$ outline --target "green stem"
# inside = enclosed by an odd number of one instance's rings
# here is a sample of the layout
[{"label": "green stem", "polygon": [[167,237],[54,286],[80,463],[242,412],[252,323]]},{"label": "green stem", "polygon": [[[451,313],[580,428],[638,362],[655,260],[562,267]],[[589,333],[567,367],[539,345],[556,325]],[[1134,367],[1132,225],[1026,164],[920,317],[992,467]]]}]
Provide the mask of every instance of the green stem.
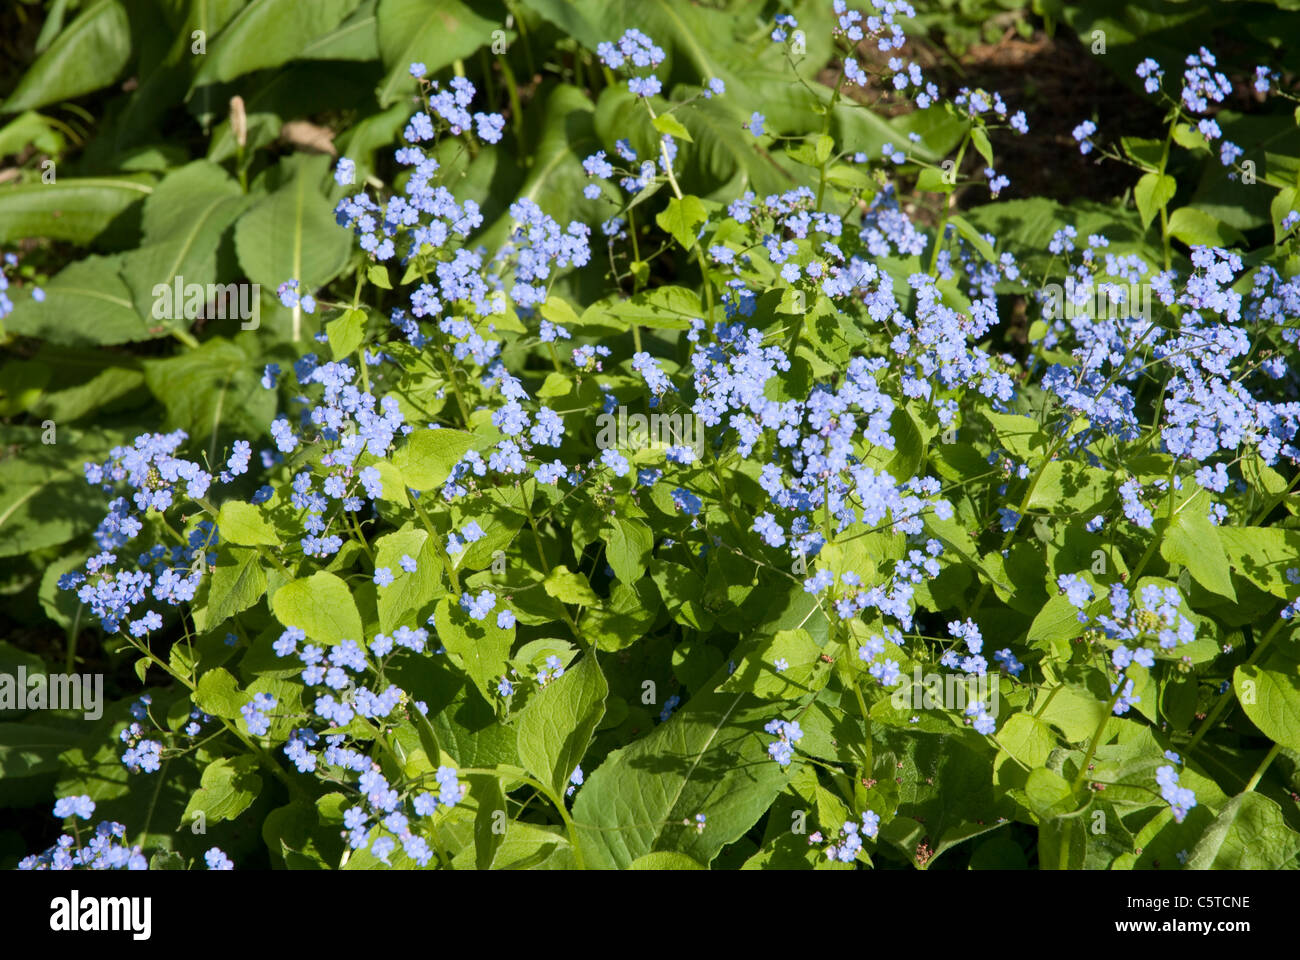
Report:
[{"label": "green stem", "polygon": [[1090,764],[1100,743],[1101,738],[1112,715],[1113,709],[1124,689],[1124,684],[1121,677],[1121,681],[1117,683],[1115,692],[1106,706],[1104,715],[1093,735],[1078,774],[1072,785],[1072,790],[1076,792],[1086,779]]},{"label": "green stem", "polygon": [[[939,225],[929,271],[930,276],[937,276],[939,255],[942,247],[952,203],[952,192],[945,196],[942,216]],[[967,131],[959,147],[953,170],[955,174],[959,175],[965,152],[971,140],[972,125]]]},{"label": "green stem", "polygon": [[1275,743],[1269,751],[1244,788],[1244,792],[1253,792],[1259,783],[1268,768],[1281,750],[1281,745]]},{"label": "green stem", "polygon": [[[1231,701],[1226,690],[1202,723],[1200,727],[1188,745],[1188,751],[1195,750]],[[1261,640],[1243,666],[1250,666],[1257,662],[1283,627],[1288,622],[1279,618]]]}]

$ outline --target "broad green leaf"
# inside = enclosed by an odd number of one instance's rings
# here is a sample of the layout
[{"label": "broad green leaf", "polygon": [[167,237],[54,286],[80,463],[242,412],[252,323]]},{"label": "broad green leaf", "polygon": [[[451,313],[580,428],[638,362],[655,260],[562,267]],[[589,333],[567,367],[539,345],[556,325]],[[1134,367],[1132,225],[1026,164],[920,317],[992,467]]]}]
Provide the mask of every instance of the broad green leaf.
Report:
[{"label": "broad green leaf", "polygon": [[255,772],[258,762],[255,756],[244,754],[233,758],[222,758],[212,761],[203,771],[200,789],[191,796],[180,825],[188,829],[201,814],[207,824],[235,819],[251,805],[262,789],[262,778]]},{"label": "broad green leaf", "polygon": [[57,435],[58,443],[46,445],[40,442],[41,429],[6,426],[5,442],[14,444],[6,456],[0,456],[0,557],[9,557],[43,550],[94,530],[103,517],[103,500],[86,496],[85,461],[104,461],[112,444],[129,443],[129,437],[107,431],[84,431],[71,427],[60,427]]},{"label": "broad green leaf", "polygon": [[[378,591],[378,607],[381,631],[387,633],[414,617],[427,604],[444,594],[439,543],[430,538],[426,531],[409,527],[381,537],[376,542],[375,568],[387,567],[394,575],[394,582]],[[408,572],[400,564],[404,555],[416,560],[416,571]]]},{"label": "broad green leaf", "polygon": [[[0,723],[0,774],[9,784],[18,778],[58,772],[60,768],[59,756],[62,751],[78,746],[84,741],[84,733],[74,729],[23,723]],[[16,677],[8,677],[8,684],[16,683]]]},{"label": "broad green leaf", "polygon": [[564,603],[590,607],[597,607],[600,603],[600,599],[591,588],[586,575],[580,572],[570,571],[564,564],[553,568],[542,583],[546,593]]},{"label": "broad green leaf", "polygon": [[688,250],[694,247],[701,229],[707,222],[707,214],[702,203],[698,197],[687,195],[680,198],[675,197],[669,201],[666,209],[656,215],[656,223],[664,230],[674,237],[681,246]]},{"label": "broad green leaf", "polygon": [[137,311],[131,290],[119,276],[123,258],[119,256],[91,256],[63,268],[44,288],[46,295],[44,303],[25,297],[17,300],[14,311],[3,321],[9,332],[43,339],[58,344],[70,346],[105,346],[152,339],[167,334],[168,326],[161,322],[147,323]]},{"label": "broad green leaf", "polygon": [[689,132],[676,117],[669,113],[657,115],[653,122],[655,129],[662,133],[692,143],[692,138]]},{"label": "broad green leaf", "polygon": [[478,812],[475,817],[474,836],[475,862],[478,870],[491,870],[495,857],[508,831],[509,822],[505,820],[507,803],[502,791],[500,778],[492,775],[477,774],[470,777],[471,791],[478,803]]},{"label": "broad green leaf", "polygon": [[1135,200],[1143,228],[1147,228],[1159,212],[1173,197],[1176,191],[1177,183],[1173,177],[1149,171],[1140,178],[1134,189]]},{"label": "broad green leaf", "polygon": [[1284,656],[1275,655],[1268,658],[1263,665],[1243,664],[1234,670],[1233,683],[1238,702],[1251,721],[1270,738],[1290,750],[1300,750],[1300,663]]},{"label": "broad green leaf", "polygon": [[233,341],[213,336],[197,348],[168,357],[144,362],[146,385],[167,411],[166,425],[171,429],[185,429],[193,444],[203,444],[210,458],[215,461],[223,451],[223,444],[259,434],[274,416],[277,407],[274,392],[261,389],[256,341],[240,338]]},{"label": "broad green leaf", "polygon": [[[222,168],[206,160],[197,160],[171,173],[160,182],[144,205],[142,221],[144,244],[123,256],[122,275],[133,295],[137,310],[149,321],[185,328],[199,316],[243,319],[241,308],[247,307],[250,320],[260,316],[259,297],[251,291],[242,292],[234,285],[218,287],[218,249],[229,227],[251,203],[238,184]],[[201,287],[202,296],[194,296],[196,287]]]},{"label": "broad green leaf", "polygon": [[621,328],[633,324],[652,328],[684,330],[688,328],[691,320],[702,315],[703,308],[698,294],[688,288],[677,286],[664,286],[635,294],[629,298],[610,297],[589,306],[582,316],[582,324],[610,324],[610,317],[616,319],[612,325]]},{"label": "broad green leaf", "polygon": [[1232,798],[1192,849],[1185,865],[1185,869],[1206,869],[1227,870],[1295,868],[1295,856],[1300,852],[1300,836],[1286,824],[1283,812],[1276,802],[1253,791]]},{"label": "broad green leaf", "polygon": [[193,82],[194,87],[226,82],[253,71],[279,66],[296,57],[310,41],[330,33],[359,4],[361,0],[252,0],[208,44],[207,52]]},{"label": "broad green leaf", "polygon": [[153,177],[148,174],[131,174],[118,177],[59,178],[53,183],[32,182],[6,187],[0,191],[0,244],[12,245],[28,238],[43,238],[65,240],[82,245],[89,244],[130,207],[148,197],[153,191]]},{"label": "broad green leaf", "polygon": [[448,652],[460,665],[489,703],[496,697],[495,689],[500,678],[504,675],[515,633],[514,626],[505,631],[497,626],[495,610],[481,621],[473,621],[455,598],[445,597],[438,602],[434,613],[437,636]]},{"label": "broad green leaf", "polygon": [[959,234],[975,248],[988,263],[996,263],[997,256],[992,245],[978,229],[963,217],[953,215],[949,217],[948,222],[956,228]]},{"label": "broad green leaf", "polygon": [[1052,750],[1056,745],[1056,738],[1051,729],[1041,720],[1028,713],[1014,713],[997,732],[997,740],[1009,754],[1031,769],[1044,766]]},{"label": "broad green leaf", "polygon": [[194,613],[195,626],[200,632],[211,630],[232,616],[257,604],[266,593],[267,582],[257,550],[249,548],[229,548],[224,546],[219,550],[217,562],[212,569],[206,604]]},{"label": "broad green leaf", "polygon": [[376,0],[364,0],[338,27],[317,37],[305,45],[297,56],[301,60],[344,60],[373,61],[379,58],[377,27]]},{"label": "broad green leaf", "polygon": [[980,414],[991,422],[1001,444],[1017,459],[1025,462],[1034,467],[1041,463],[1050,445],[1050,440],[1033,418],[1018,415],[998,413],[983,409]]},{"label": "broad green leaf", "polygon": [[194,705],[209,715],[235,720],[240,714],[240,710],[251,698],[239,690],[235,678],[225,669],[219,667],[208,671],[200,677],[193,695]]},{"label": "broad green leaf", "polygon": [[737,693],[748,692],[764,699],[794,699],[822,688],[829,678],[830,668],[820,658],[823,651],[805,629],[779,631],[769,639],[760,642],[752,652],[746,654],[719,689]]},{"label": "broad green leaf", "polygon": [[494,30],[504,29],[504,25],[480,15],[460,0],[380,0],[377,11],[379,49],[387,74],[376,93],[380,106],[387,107],[415,89],[415,82],[408,73],[410,63],[423,62],[430,76],[457,60],[467,58],[480,47],[492,42]]},{"label": "broad green leaf", "polygon": [[441,485],[447,479],[456,463],[473,447],[475,440],[473,435],[463,431],[445,429],[430,429],[416,430],[408,436],[406,444],[393,455],[393,461],[410,487],[416,490],[428,490]]},{"label": "broad green leaf", "polygon": [[111,84],[127,64],[132,52],[131,28],[125,3],[120,0],[93,0],[47,49],[22,75],[17,86],[3,105],[3,112],[13,113],[80,96]]},{"label": "broad green leaf", "polygon": [[270,292],[288,279],[298,279],[306,291],[313,291],[336,277],[343,269],[352,250],[352,239],[348,232],[338,228],[334,220],[333,205],[322,189],[330,163],[330,157],[299,154],[281,161],[285,184],[240,216],[235,228],[235,246],[240,264],[248,278]]},{"label": "broad green leaf", "polygon": [[608,693],[608,686],[594,654],[589,652],[557,679],[550,682],[530,699],[518,721],[518,750],[521,761],[530,773],[549,786],[556,796],[563,796],[571,776],[585,754],[595,730],[604,714],[604,703]]},{"label": "broad green leaf", "polygon": [[332,646],[344,640],[351,640],[358,643],[364,642],[361,619],[348,586],[343,580],[331,573],[318,571],[309,577],[289,582],[276,591],[272,598],[272,610],[282,624],[302,628],[311,642]]},{"label": "broad green leaf", "polygon": [[1233,568],[1258,587],[1278,597],[1290,599],[1294,594],[1294,588],[1286,576],[1286,570],[1300,565],[1300,532],[1278,527],[1225,526],[1215,528],[1216,534]]},{"label": "broad green leaf", "polygon": [[[770,707],[744,694],[704,692],[694,695],[670,720],[627,747],[612,752],[578,792],[573,815],[589,868],[626,868],[643,855],[656,851],[679,852],[702,864],[710,863],[722,848],[745,834],[770,806],[787,781],[787,773],[767,756],[762,726],[771,719]],[[697,830],[696,815],[702,813],[707,817],[703,830]]]},{"label": "broad green leaf", "polygon": [[281,542],[276,534],[274,529],[257,506],[243,501],[227,501],[219,510],[217,524],[219,533],[223,541],[242,546],[279,546]]},{"label": "broad green leaf", "polygon": [[1211,501],[1204,491],[1197,489],[1196,493],[1180,502],[1161,542],[1160,553],[1166,560],[1184,565],[1199,584],[1214,593],[1235,600],[1236,596],[1231,580],[1228,558],[1219,537],[1219,528],[1209,521],[1208,512]]},{"label": "broad green leaf", "polygon": [[634,584],[644,576],[647,562],[654,544],[653,530],[646,524],[638,520],[621,517],[613,519],[606,545],[606,557],[618,578],[628,584]]},{"label": "broad green leaf", "polygon": [[1025,792],[1031,808],[1041,820],[1047,820],[1073,811],[1078,805],[1070,785],[1060,774],[1046,768],[1040,767],[1031,770],[1026,781]]},{"label": "broad green leaf", "polygon": [[355,352],[365,339],[366,317],[365,312],[359,309],[348,309],[340,316],[331,321],[326,328],[332,354],[336,361],[342,360]]},{"label": "broad green leaf", "polygon": [[1245,239],[1241,232],[1205,212],[1192,207],[1181,207],[1170,215],[1168,229],[1171,236],[1190,246],[1199,245],[1222,247],[1238,246],[1244,243]]}]

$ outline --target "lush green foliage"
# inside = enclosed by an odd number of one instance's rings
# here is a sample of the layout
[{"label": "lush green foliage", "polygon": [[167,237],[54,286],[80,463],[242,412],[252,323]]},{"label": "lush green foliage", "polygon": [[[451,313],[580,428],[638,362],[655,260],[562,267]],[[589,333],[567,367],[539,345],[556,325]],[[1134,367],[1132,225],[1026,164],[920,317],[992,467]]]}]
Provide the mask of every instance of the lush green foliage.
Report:
[{"label": "lush green foliage", "polygon": [[[91,0],[47,5],[29,66],[6,89],[0,155],[15,157],[16,182],[0,186],[0,246],[16,251],[1,289],[0,532],[9,637],[0,643],[0,677],[54,671],[108,674],[102,716],[0,702],[0,807],[40,812],[5,837],[0,858],[15,864],[58,836],[48,816],[115,821],[155,867],[413,868],[1295,867],[1300,847],[1300,653],[1296,329],[1300,322],[1300,113],[1281,36],[1286,4],[1262,5],[1253,61],[1214,63],[1179,35],[1243,5],[1082,5],[939,4],[905,20],[901,4],[865,40],[831,3],[697,5],[680,0],[250,0]],[[1083,115],[1067,147],[1131,172],[1131,190],[1105,203],[1023,195],[999,173],[1035,135],[1015,89],[929,88],[907,51],[883,49],[896,24],[961,52],[994,24],[1077,34],[1166,125],[1127,136],[1121,118]]]}]

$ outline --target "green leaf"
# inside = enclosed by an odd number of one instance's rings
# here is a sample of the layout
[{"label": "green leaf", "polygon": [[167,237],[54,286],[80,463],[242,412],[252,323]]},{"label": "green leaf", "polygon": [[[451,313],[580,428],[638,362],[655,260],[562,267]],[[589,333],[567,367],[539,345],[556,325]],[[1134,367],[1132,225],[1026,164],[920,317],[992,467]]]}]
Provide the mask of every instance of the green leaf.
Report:
[{"label": "green leaf", "polygon": [[1157,214],[1175,195],[1177,184],[1173,177],[1149,171],[1140,178],[1134,189],[1134,195],[1143,228],[1148,227]]},{"label": "green leaf", "polygon": [[258,762],[256,757],[245,754],[232,758],[220,758],[208,764],[202,773],[201,788],[192,795],[181,820],[181,826],[188,828],[201,813],[206,824],[235,819],[251,805],[262,789],[262,778],[255,772]]},{"label": "green leaf", "polygon": [[367,276],[370,282],[381,289],[387,290],[391,290],[392,288],[387,269],[383,264],[377,263],[370,265],[367,271]]},{"label": "green leaf", "polygon": [[1069,783],[1058,773],[1046,768],[1040,767],[1031,770],[1026,781],[1025,792],[1031,808],[1042,821],[1073,811],[1078,805]]},{"label": "green leaf", "polygon": [[276,591],[272,598],[272,610],[282,625],[300,627],[312,642],[332,646],[346,639],[360,643],[364,640],[361,619],[347,584],[334,574],[318,571],[310,577],[289,582]]},{"label": "green leaf", "polygon": [[1233,682],[1238,702],[1251,721],[1272,740],[1291,750],[1300,750],[1300,663],[1282,656],[1275,655],[1268,658],[1263,665],[1243,664],[1234,669]]},{"label": "green leaf", "polygon": [[997,733],[998,742],[1013,757],[1031,769],[1044,766],[1052,750],[1056,745],[1056,738],[1052,730],[1043,721],[1028,713],[1014,713],[1003,725]]},{"label": "green leaf", "polygon": [[1180,207],[1169,216],[1168,231],[1170,235],[1190,246],[1197,245],[1228,247],[1245,244],[1245,239],[1240,231],[1205,212],[1191,207]]},{"label": "green leaf", "polygon": [[700,230],[707,221],[707,215],[702,202],[695,196],[687,195],[680,198],[672,198],[665,209],[656,215],[656,223],[664,230],[673,236],[682,247],[688,250],[694,247]]},{"label": "green leaf", "polygon": [[1300,850],[1300,836],[1286,824],[1283,812],[1277,803],[1255,792],[1249,792],[1233,797],[1223,808],[1192,849],[1185,865],[1186,869],[1206,870],[1278,869],[1294,865],[1294,858]]},{"label": "green leaf", "polygon": [[638,520],[618,517],[613,520],[606,546],[607,560],[618,578],[628,584],[634,584],[644,576],[648,559],[654,543],[654,536],[650,526]]},{"label": "green leaf", "polygon": [[16,448],[13,455],[0,458],[0,558],[29,553],[37,557],[44,548],[64,543],[76,536],[93,530],[103,515],[103,502],[85,496],[84,462],[106,458],[110,445],[129,442],[129,438],[108,431],[97,433],[60,427],[57,444],[46,445],[39,442],[40,431],[33,427],[30,434],[18,426],[6,426],[5,442],[13,442]]},{"label": "green leaf", "polygon": [[1236,594],[1232,585],[1228,558],[1219,537],[1219,528],[1208,520],[1208,511],[1211,501],[1205,491],[1199,490],[1180,504],[1162,539],[1160,553],[1166,560],[1186,566],[1194,579],[1212,592],[1236,601]]},{"label": "green leaf", "polygon": [[[59,754],[79,745],[83,742],[83,735],[75,730],[49,726],[41,726],[25,723],[0,723],[0,774],[9,785],[19,778],[55,773],[61,770]],[[7,677],[8,683],[16,683],[16,677]]]},{"label": "green leaf", "polygon": [[601,323],[602,315],[611,315],[621,321],[617,326],[621,329],[623,324],[644,326],[659,329],[687,330],[691,319],[700,316],[702,309],[698,294],[688,288],[677,286],[664,286],[638,293],[625,300],[615,296],[597,302],[583,312],[582,325]]},{"label": "green leaf", "polygon": [[655,129],[664,134],[689,142],[693,142],[690,133],[675,116],[669,113],[665,113],[656,116],[653,122]]},{"label": "green leaf", "polygon": [[211,337],[195,349],[162,359],[144,361],[145,379],[150,391],[167,409],[167,424],[170,429],[184,429],[195,443],[207,443],[210,451],[219,450],[221,441],[258,434],[274,416],[276,408],[274,392],[261,389],[256,341],[240,339],[233,342],[221,337]]},{"label": "green leaf", "polygon": [[195,625],[200,632],[211,630],[232,616],[257,604],[266,592],[267,580],[255,549],[223,546],[219,551],[217,562],[212,571],[206,605],[194,613]]},{"label": "green leaf", "polygon": [[[145,202],[142,220],[144,244],[123,256],[122,274],[143,317],[162,323],[185,327],[205,311],[222,319],[235,316],[245,301],[250,308],[248,320],[260,316],[258,298],[240,294],[234,284],[219,291],[213,285],[218,278],[218,250],[229,228],[251,202],[238,185],[221,167],[206,160],[197,160],[165,176]],[[193,286],[203,286],[203,298],[192,297]]]},{"label": "green leaf", "polygon": [[78,97],[112,83],[127,64],[132,52],[131,29],[125,4],[118,0],[95,0],[61,33],[49,48],[22,74],[17,86],[3,105],[3,112],[12,113]]},{"label": "green leaf", "polygon": [[414,431],[408,436],[406,444],[393,455],[393,461],[410,487],[416,490],[428,490],[444,483],[456,463],[473,447],[475,440],[473,435],[464,431],[445,429],[424,429]]},{"label": "green leaf", "polygon": [[223,541],[242,546],[280,546],[281,542],[270,524],[257,506],[243,501],[229,501],[220,507],[217,523],[219,533]]},{"label": "green leaf", "polygon": [[1296,565],[1296,559],[1300,554],[1300,531],[1271,527],[1247,527],[1223,526],[1215,528],[1218,538],[1234,569],[1261,589],[1285,599],[1291,599],[1292,586],[1286,576],[1286,570]]},{"label": "green leaf", "polygon": [[504,630],[497,627],[495,612],[481,621],[473,621],[455,598],[445,597],[438,601],[434,614],[437,634],[447,651],[469,676],[487,701],[493,703],[497,681],[504,675],[516,628]]},{"label": "green leaf", "polygon": [[994,167],[994,157],[990,141],[984,129],[979,126],[973,126],[970,132],[971,142],[984,160],[987,166]]},{"label": "green leaf", "polygon": [[564,603],[590,607],[600,606],[600,599],[592,589],[585,574],[571,571],[563,564],[554,567],[544,580],[543,587],[546,593]]},{"label": "green leaf", "polygon": [[505,838],[508,828],[499,832],[497,828],[501,818],[505,816],[507,805],[499,777],[479,774],[470,776],[471,793],[478,802],[478,811],[475,818],[474,832],[476,865],[479,870],[491,869],[496,854]]},{"label": "green leaf", "polygon": [[[719,689],[737,693],[749,692],[764,699],[780,699],[791,700],[822,688],[830,677],[830,668],[820,658],[822,651],[806,629],[779,630],[774,636],[759,643],[755,649],[746,654]],[[775,663],[783,659],[788,666],[778,671]]]},{"label": "green leaf", "polygon": [[[573,814],[588,868],[626,868],[639,858],[654,851],[678,852],[707,865],[723,847],[744,835],[772,803],[787,781],[787,773],[767,756],[762,726],[771,719],[770,707],[744,694],[701,692],[692,697],[672,718],[629,746],[612,752],[578,792]],[[695,817],[701,812],[707,817],[703,831],[696,830]]]},{"label": "green leaf", "polygon": [[388,72],[376,93],[380,106],[387,107],[415,89],[415,82],[408,73],[411,62],[424,62],[430,76],[457,60],[467,58],[480,47],[491,42],[493,30],[503,29],[503,25],[479,15],[459,0],[380,0],[377,13],[379,46],[383,63]]},{"label": "green leaf", "polygon": [[191,89],[217,83],[224,83],[254,71],[279,66],[296,57],[310,41],[330,33],[359,4],[361,0],[253,0],[225,25],[219,35],[211,40]]},{"label": "green leaf", "polygon": [[298,279],[306,291],[315,290],[336,277],[344,268],[352,249],[352,237],[334,223],[333,205],[321,186],[331,162],[329,155],[310,156],[298,154],[280,161],[285,184],[240,216],[235,228],[235,246],[240,265],[248,277],[268,291],[274,291],[285,279]]},{"label": "green leaf", "polygon": [[87,245],[130,207],[153,193],[153,177],[148,174],[132,174],[118,177],[61,178],[52,183],[31,182],[7,187],[0,191],[0,244],[13,245],[24,239],[39,237]]},{"label": "green leaf", "polygon": [[327,333],[333,357],[336,361],[344,359],[356,351],[365,339],[366,319],[365,311],[358,309],[348,309],[339,317],[330,322],[327,327]]},{"label": "green leaf", "polygon": [[[381,631],[387,633],[416,615],[424,606],[445,593],[441,580],[440,545],[423,530],[409,527],[381,537],[376,542],[375,567],[387,567],[394,575],[394,582],[378,591],[378,608]],[[405,555],[416,559],[417,567],[413,573],[403,570],[400,559]]]},{"label": "green leaf", "polygon": [[525,768],[552,790],[555,796],[563,796],[571,776],[585,754],[597,726],[604,715],[608,686],[594,654],[589,652],[557,679],[550,682],[530,700],[518,720],[518,754]]},{"label": "green leaf", "polygon": [[235,720],[240,714],[240,710],[251,698],[239,690],[235,678],[223,668],[219,667],[208,671],[200,677],[193,695],[194,705],[209,715]]},{"label": "green leaf", "polygon": [[137,311],[131,290],[120,278],[122,257],[91,256],[63,268],[45,287],[46,297],[43,303],[29,298],[18,299],[13,312],[3,321],[9,332],[43,339],[53,343],[70,346],[103,346],[149,340],[167,333],[167,325],[147,323]]},{"label": "green leaf", "polygon": [[987,262],[994,263],[998,259],[995,250],[986,238],[981,234],[979,230],[963,217],[954,215],[949,217],[948,222],[954,226],[962,237],[974,246]]},{"label": "green leaf", "polygon": [[999,441],[1016,459],[1027,462],[1031,467],[1037,466],[1043,459],[1051,443],[1050,439],[1041,429],[1035,419],[1026,416],[996,413],[989,410],[981,410],[981,414],[993,425]]}]

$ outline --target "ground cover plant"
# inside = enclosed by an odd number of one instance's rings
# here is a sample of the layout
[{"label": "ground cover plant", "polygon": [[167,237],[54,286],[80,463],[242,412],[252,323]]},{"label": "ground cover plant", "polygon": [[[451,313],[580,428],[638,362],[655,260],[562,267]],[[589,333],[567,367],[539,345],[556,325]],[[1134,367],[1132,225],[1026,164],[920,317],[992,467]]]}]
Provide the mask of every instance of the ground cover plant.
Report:
[{"label": "ground cover plant", "polygon": [[[1295,868],[1300,851],[1300,568],[1297,331],[1300,327],[1300,112],[1288,4],[1082,4],[735,3],[403,0],[90,0],[16,6],[0,122],[3,366],[0,376],[0,530],[5,636],[0,645],[0,863],[13,868],[205,869],[1124,869]],[[1250,38],[1215,50],[1210,29],[1246,12]],[[1070,97],[1054,69],[1085,80],[1092,95]]]}]

